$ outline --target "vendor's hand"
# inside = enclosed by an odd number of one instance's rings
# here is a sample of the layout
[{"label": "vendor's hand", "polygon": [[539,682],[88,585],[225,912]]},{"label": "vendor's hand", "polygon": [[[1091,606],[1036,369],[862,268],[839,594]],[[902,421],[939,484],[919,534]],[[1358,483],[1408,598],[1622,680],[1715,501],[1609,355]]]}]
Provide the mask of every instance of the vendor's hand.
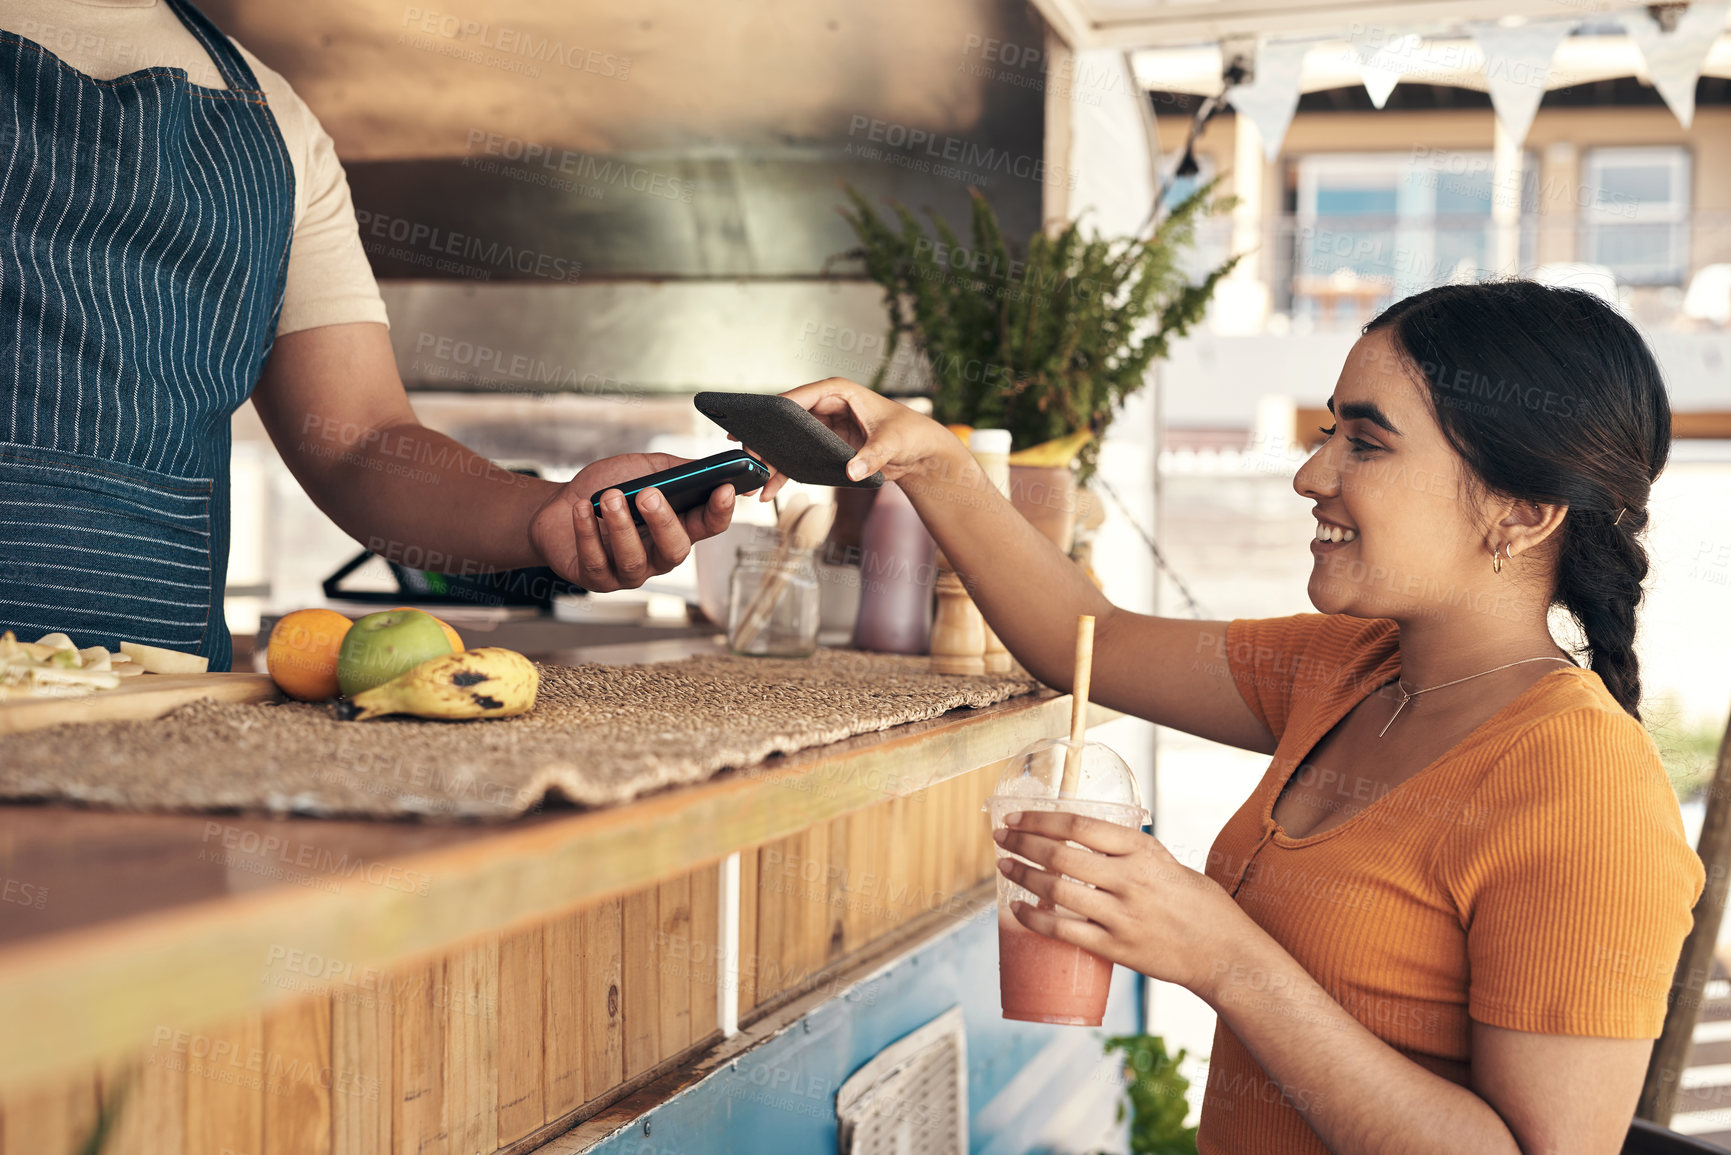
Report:
[{"label": "vendor's hand", "polygon": [[[800,404],[846,441],[857,452],[846,468],[849,477],[857,481],[881,470],[887,480],[895,481],[928,467],[941,452],[959,446],[955,435],[930,418],[845,378],[831,378],[792,389],[782,394]],[[771,499],[789,479],[773,467],[771,478],[761,491],[760,500]]]},{"label": "vendor's hand", "polygon": [[[726,483],[712,492],[707,503],[678,516],[655,488],[644,489],[636,500],[646,525],[639,531],[621,492],[604,490],[687,461],[666,453],[630,453],[599,460],[584,468],[535,514],[531,524],[531,541],[549,566],[561,576],[593,593],[640,587],[649,577],[667,572],[685,560],[693,542],[719,533],[729,525],[734,505],[734,486]],[[602,491],[602,519],[595,518],[590,498]]]},{"label": "vendor's hand", "polygon": [[[1012,913],[1028,930],[1082,947],[1107,960],[1202,994],[1236,952],[1239,936],[1256,930],[1256,925],[1217,882],[1183,865],[1153,836],[1106,821],[1058,812],[1029,810],[1007,816],[1007,828],[993,833],[1004,850],[1041,865],[1042,869],[1006,858],[999,859],[999,869],[1013,882],[1043,899],[1040,908],[1016,902]],[[1074,919],[1046,908],[1053,903],[1083,917]],[[1088,850],[1067,845],[1072,840]]]}]

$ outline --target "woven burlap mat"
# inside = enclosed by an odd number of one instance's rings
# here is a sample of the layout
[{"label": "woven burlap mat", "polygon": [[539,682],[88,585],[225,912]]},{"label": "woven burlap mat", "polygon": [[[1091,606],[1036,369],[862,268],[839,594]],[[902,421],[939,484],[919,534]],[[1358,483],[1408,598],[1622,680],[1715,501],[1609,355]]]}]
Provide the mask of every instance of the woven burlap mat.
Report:
[{"label": "woven burlap mat", "polygon": [[729,768],[968,707],[986,706],[1040,688],[1026,676],[953,677],[931,674],[927,658],[821,650],[808,659],[750,659],[718,654],[647,665],[540,666],[541,686],[535,710],[515,719],[443,723],[404,718],[344,723],[333,704],[224,704],[202,699],[156,720],[63,725],[0,738],[0,798],[58,800],[134,810],[236,810],[319,815],[507,818],[534,808],[553,792],[586,807],[616,804],[659,788],[698,781]]}]

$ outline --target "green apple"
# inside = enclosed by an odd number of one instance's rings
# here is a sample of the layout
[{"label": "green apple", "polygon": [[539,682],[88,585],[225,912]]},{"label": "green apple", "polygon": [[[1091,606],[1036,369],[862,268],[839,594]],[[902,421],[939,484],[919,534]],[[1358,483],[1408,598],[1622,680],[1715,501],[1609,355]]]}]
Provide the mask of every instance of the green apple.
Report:
[{"label": "green apple", "polygon": [[345,697],[352,697],[389,681],[427,660],[453,652],[453,648],[439,620],[420,610],[394,609],[366,615],[356,620],[346,633],[339,651],[337,672],[340,689]]}]

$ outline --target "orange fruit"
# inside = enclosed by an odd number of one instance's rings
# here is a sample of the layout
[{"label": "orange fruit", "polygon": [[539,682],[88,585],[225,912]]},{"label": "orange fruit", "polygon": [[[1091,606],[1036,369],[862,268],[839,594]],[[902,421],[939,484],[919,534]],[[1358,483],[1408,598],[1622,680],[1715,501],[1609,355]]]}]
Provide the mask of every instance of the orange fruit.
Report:
[{"label": "orange fruit", "polygon": [[337,662],[343,639],[352,623],[347,617],[330,609],[312,608],[295,611],[281,618],[272,629],[267,648],[267,669],[273,680],[289,696],[305,701],[320,701],[338,696]]},{"label": "orange fruit", "polygon": [[[443,620],[429,614],[441,627],[450,643],[454,653],[464,652],[466,647],[458,632],[449,624]],[[393,607],[394,610],[409,609],[413,607]]]}]

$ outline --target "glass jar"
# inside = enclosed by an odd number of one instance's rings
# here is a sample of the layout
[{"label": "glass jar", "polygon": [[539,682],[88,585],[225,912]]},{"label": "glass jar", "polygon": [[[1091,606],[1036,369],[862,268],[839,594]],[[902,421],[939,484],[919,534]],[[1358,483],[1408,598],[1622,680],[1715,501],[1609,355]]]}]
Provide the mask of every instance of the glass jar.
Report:
[{"label": "glass jar", "polygon": [[805,657],[815,652],[820,618],[820,596],[813,551],[792,549],[739,547],[730,581],[727,637],[732,652],[746,656]]}]

